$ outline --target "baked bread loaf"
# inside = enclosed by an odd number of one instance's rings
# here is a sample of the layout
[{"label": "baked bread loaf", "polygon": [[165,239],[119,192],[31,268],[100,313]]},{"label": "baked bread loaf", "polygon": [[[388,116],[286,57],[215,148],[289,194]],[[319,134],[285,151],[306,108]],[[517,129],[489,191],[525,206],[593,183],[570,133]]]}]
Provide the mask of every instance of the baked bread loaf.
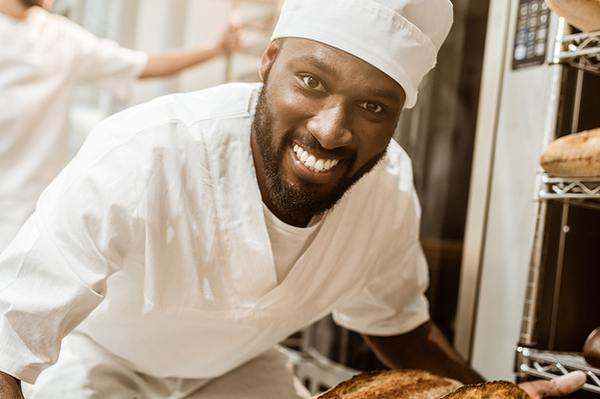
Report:
[{"label": "baked bread loaf", "polygon": [[583,347],[583,355],[588,364],[596,368],[600,368],[600,326],[593,331],[589,335],[586,340]]},{"label": "baked bread loaf", "polygon": [[495,381],[463,386],[450,393],[441,399],[530,399],[527,393],[517,386],[516,384],[504,381]]},{"label": "baked bread loaf", "polygon": [[386,371],[363,373],[339,384],[317,398],[320,399],[439,399],[463,385],[459,382],[448,378],[441,377],[425,371],[413,370],[395,370],[393,371]]},{"label": "baked bread loaf", "polygon": [[586,32],[600,30],[600,0],[546,0],[546,2],[550,8],[557,14],[565,18],[568,23],[582,31]]},{"label": "baked bread loaf", "polygon": [[543,153],[540,159],[540,163],[545,172],[552,175],[564,177],[591,177],[600,176],[600,128],[581,132],[561,137],[550,144]]}]

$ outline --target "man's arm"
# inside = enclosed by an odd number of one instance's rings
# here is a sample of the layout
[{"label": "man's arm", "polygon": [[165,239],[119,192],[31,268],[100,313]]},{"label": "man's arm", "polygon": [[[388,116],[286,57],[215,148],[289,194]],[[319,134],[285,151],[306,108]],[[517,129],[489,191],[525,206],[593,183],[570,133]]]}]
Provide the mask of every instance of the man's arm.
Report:
[{"label": "man's arm", "polygon": [[432,321],[428,321],[406,334],[385,337],[377,336],[364,336],[365,340],[382,362],[391,369],[404,368],[424,369],[436,374],[455,379],[467,384],[483,382],[484,378],[469,366],[465,360],[453,349],[437,326]]},{"label": "man's arm", "polygon": [[227,55],[239,48],[239,26],[232,23],[227,26],[219,40],[213,45],[205,48],[191,49],[174,49],[156,54],[150,54],[146,65],[139,77],[139,79],[162,77],[169,76],[180,72],[187,68],[197,65],[217,57]]},{"label": "man's arm", "polygon": [[[380,360],[391,369],[406,368],[424,369],[436,374],[455,379],[466,384],[482,382],[484,378],[468,365],[466,361],[453,349],[439,329],[432,321],[428,321],[408,333],[389,337],[369,336],[365,335],[364,338]],[[573,372],[561,377],[550,380],[537,380],[520,384],[521,388],[527,392],[532,399],[539,399],[549,396],[560,396],[568,394],[580,389],[586,380],[586,376],[581,372]]]},{"label": "man's arm", "polygon": [[5,399],[24,399],[20,388],[20,381],[13,377],[7,374],[0,372],[0,398]]}]

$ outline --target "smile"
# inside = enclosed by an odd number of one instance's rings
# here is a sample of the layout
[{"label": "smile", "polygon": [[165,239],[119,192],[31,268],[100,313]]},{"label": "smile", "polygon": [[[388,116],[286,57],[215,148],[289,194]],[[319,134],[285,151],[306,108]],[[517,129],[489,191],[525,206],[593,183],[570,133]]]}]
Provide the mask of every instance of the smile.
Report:
[{"label": "smile", "polygon": [[306,167],[311,170],[319,173],[323,173],[329,171],[339,163],[339,160],[335,159],[324,159],[318,158],[304,149],[298,145],[294,143],[293,150],[296,155],[297,159]]}]

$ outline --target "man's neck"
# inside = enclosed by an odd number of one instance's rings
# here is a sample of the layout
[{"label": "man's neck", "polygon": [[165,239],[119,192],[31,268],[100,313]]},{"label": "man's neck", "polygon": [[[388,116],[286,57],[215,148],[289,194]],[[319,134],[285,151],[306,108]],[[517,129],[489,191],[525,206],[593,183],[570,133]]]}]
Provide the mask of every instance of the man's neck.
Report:
[{"label": "man's neck", "polygon": [[29,14],[29,8],[23,5],[20,1],[16,0],[0,0],[0,13],[15,19],[20,20],[25,20]]}]

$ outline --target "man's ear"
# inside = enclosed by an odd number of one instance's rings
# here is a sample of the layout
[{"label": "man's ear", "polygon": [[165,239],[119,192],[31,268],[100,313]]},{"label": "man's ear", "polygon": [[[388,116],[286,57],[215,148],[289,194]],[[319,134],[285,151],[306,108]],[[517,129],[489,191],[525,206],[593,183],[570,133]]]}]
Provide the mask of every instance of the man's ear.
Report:
[{"label": "man's ear", "polygon": [[262,81],[266,81],[267,78],[272,66],[281,48],[282,41],[276,40],[270,43],[270,44],[264,52],[262,56],[261,63],[259,70],[259,75]]}]

